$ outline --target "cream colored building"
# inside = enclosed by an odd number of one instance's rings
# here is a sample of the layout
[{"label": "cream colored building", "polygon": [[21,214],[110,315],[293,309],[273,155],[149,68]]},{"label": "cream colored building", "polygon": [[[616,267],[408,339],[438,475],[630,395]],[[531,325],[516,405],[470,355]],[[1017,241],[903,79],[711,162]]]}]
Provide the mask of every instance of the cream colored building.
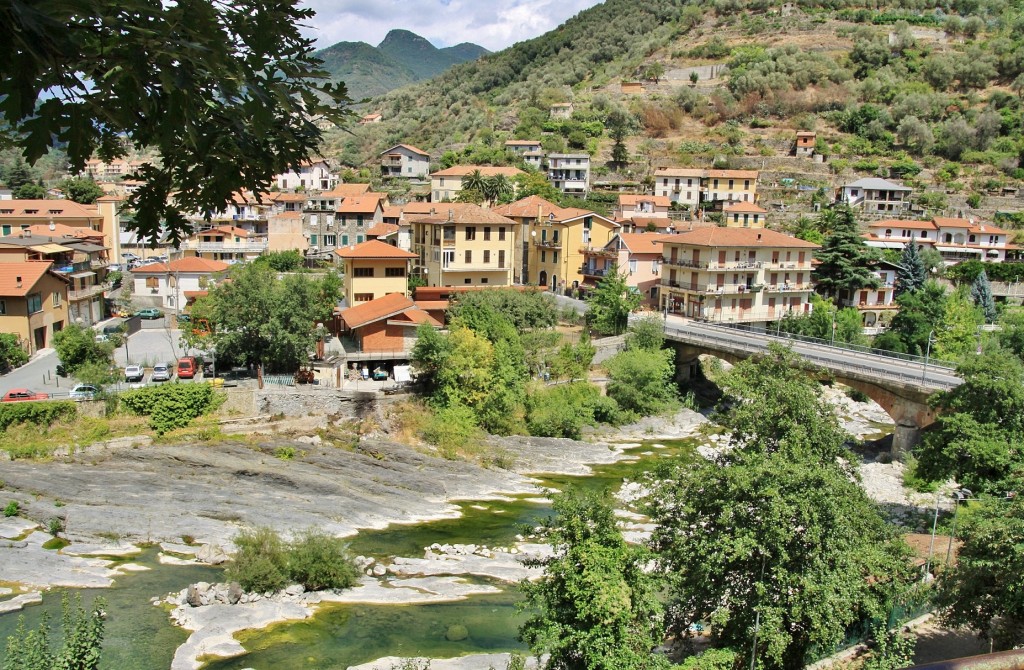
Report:
[{"label": "cream colored building", "polygon": [[766,224],[766,219],[767,211],[759,206],[751,202],[744,201],[723,206],[724,222],[726,226],[731,227],[758,228],[764,228]]},{"label": "cream colored building", "polygon": [[585,251],[605,246],[620,228],[619,224],[605,217],[588,210],[568,208],[560,208],[559,210],[532,222],[529,227],[527,266],[527,283],[543,286],[560,293],[577,288],[584,282],[583,268]]},{"label": "cream colored building", "polygon": [[340,260],[344,274],[343,291],[347,306],[350,307],[396,293],[404,296],[408,294],[408,280],[412,262],[419,257],[415,254],[375,239],[358,244],[337,249],[333,252]]},{"label": "cream colored building", "polygon": [[13,199],[0,201],[0,235],[9,235],[29,226],[55,224],[80,229],[84,228],[102,234],[103,244],[109,251],[113,258],[120,260],[120,229],[119,208],[123,198],[115,196],[105,196],[98,199],[95,205],[83,205],[67,199],[51,200],[23,200]]},{"label": "cream colored building", "polygon": [[688,206],[692,209],[700,208],[704,209],[716,208],[729,203],[747,202],[756,203],[759,172],[754,170],[739,170],[662,167],[655,170],[655,195],[667,198],[673,203]]},{"label": "cream colored building", "polygon": [[513,284],[513,263],[516,234],[514,221],[491,210],[473,204],[459,203],[438,203],[433,213],[421,218],[411,219],[413,238],[413,251],[419,258],[417,270],[429,286],[508,286]]},{"label": "cream colored building", "polygon": [[268,250],[268,234],[260,235],[235,226],[225,225],[200,231],[180,244],[185,257],[199,257],[211,260],[223,261],[234,260],[253,260]]},{"label": "cream colored building", "polygon": [[713,227],[660,237],[663,246],[661,296],[663,309],[697,319],[719,322],[763,323],[777,320],[789,313],[809,313],[813,284],[811,278],[813,252],[820,246],[769,229]]},{"label": "cream colored building", "polygon": [[63,329],[68,323],[68,280],[53,271],[53,263],[49,261],[20,261],[0,263],[0,332],[13,333],[25,351],[31,355],[42,349],[53,346],[53,335]]},{"label": "cream colored building", "polygon": [[493,177],[502,174],[510,180],[516,176],[524,173],[517,168],[513,167],[481,166],[471,165],[458,165],[431,174],[431,201],[435,203],[450,201],[454,200],[462,190],[464,178],[478,169],[483,177]]}]

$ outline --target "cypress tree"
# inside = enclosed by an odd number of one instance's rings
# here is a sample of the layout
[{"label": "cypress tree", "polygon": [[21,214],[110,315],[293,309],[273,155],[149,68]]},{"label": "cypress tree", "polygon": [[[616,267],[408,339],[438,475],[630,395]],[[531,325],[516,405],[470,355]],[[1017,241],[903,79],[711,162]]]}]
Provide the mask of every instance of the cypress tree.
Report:
[{"label": "cypress tree", "polygon": [[919,248],[915,240],[904,247],[900,263],[900,268],[897,272],[896,279],[895,294],[898,296],[906,292],[916,291],[922,288],[927,278],[927,272],[919,252]]},{"label": "cypress tree", "polygon": [[996,322],[997,314],[990,283],[985,270],[982,270],[973,282],[971,289],[971,297],[974,304],[982,309],[986,325]]}]

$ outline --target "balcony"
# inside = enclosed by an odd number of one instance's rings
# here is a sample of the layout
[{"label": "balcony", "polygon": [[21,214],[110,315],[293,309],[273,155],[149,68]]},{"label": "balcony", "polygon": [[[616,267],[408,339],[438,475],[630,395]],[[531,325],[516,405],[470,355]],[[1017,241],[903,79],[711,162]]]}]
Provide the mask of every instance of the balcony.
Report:
[{"label": "balcony", "polygon": [[602,248],[596,248],[585,246],[578,249],[579,253],[585,256],[591,257],[589,256],[604,258],[616,258],[619,252],[617,250]]},{"label": "balcony", "polygon": [[712,295],[740,294],[760,292],[764,287],[759,284],[727,284],[719,285],[718,284],[701,287],[702,292]]},{"label": "balcony", "polygon": [[547,249],[560,250],[562,246],[560,240],[556,239],[550,240],[538,239],[534,241],[534,245],[539,248]]},{"label": "balcony", "polygon": [[261,253],[267,250],[268,244],[267,239],[262,239],[239,242],[202,242],[186,241],[182,243],[182,249],[194,251],[200,253]]},{"label": "balcony", "polygon": [[441,269],[445,272],[482,272],[486,273],[505,272],[508,268],[503,265],[463,264],[450,263]]},{"label": "balcony", "polygon": [[583,265],[580,270],[581,274],[587,277],[602,277],[606,276],[609,270],[607,267],[599,268]]},{"label": "balcony", "polygon": [[81,289],[68,291],[68,298],[72,301],[78,301],[91,298],[97,295],[102,294],[112,286],[109,284],[98,284],[96,285],[88,286]]},{"label": "balcony", "polygon": [[774,260],[763,263],[763,267],[768,270],[795,270],[810,271],[812,268],[810,261],[797,262],[795,261],[788,261],[784,262],[776,260]]},{"label": "balcony", "polygon": [[91,259],[89,262],[89,269],[94,270],[102,269],[108,267],[110,263],[108,259],[97,258],[99,259]]},{"label": "balcony", "polygon": [[764,264],[757,261],[731,261],[727,262],[691,260],[691,259],[670,259],[663,259],[663,264],[672,266],[706,270],[753,270],[760,269]]},{"label": "balcony", "polygon": [[765,286],[765,290],[770,293],[793,292],[800,292],[813,290],[813,284],[804,282],[806,283],[796,283],[770,284]]}]

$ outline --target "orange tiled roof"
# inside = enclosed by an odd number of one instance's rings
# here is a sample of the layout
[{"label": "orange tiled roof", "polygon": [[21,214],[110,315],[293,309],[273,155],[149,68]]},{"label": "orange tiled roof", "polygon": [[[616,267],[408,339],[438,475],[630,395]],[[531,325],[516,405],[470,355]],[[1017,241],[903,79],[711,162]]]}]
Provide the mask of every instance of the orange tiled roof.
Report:
[{"label": "orange tiled roof", "polygon": [[329,191],[322,192],[317,198],[340,198],[363,195],[370,191],[370,184],[360,184],[352,183],[350,184],[339,184]]},{"label": "orange tiled roof", "polygon": [[366,230],[366,236],[383,237],[393,235],[399,231],[399,226],[394,224],[386,223],[379,223]]},{"label": "orange tiled roof", "polygon": [[342,202],[336,205],[335,210],[338,213],[374,213],[378,208],[382,208],[382,199],[386,196],[383,194],[370,192],[357,196],[348,196],[343,199]]},{"label": "orange tiled roof", "polygon": [[379,155],[385,155],[397,148],[404,148],[416,154],[425,156],[429,157],[429,153],[418,148],[412,145],[406,144],[397,144],[386,150]]},{"label": "orange tiled roof", "polygon": [[418,258],[417,254],[407,251],[378,240],[369,240],[359,244],[343,247],[335,250],[335,254],[342,258],[351,259],[375,259],[379,258],[394,259],[405,259]]},{"label": "orange tiled roof", "polygon": [[441,224],[445,223],[468,224],[484,224],[489,223],[515,225],[514,221],[492,210],[470,203],[435,203],[435,214],[411,218],[410,220],[426,223]]},{"label": "orange tiled roof", "polygon": [[639,203],[644,202],[653,202],[655,206],[666,207],[670,207],[670,199],[666,196],[645,195],[631,194],[619,194],[618,201],[620,206],[634,206]]},{"label": "orange tiled roof", "polygon": [[914,220],[905,220],[892,219],[875,222],[869,225],[869,229],[899,228],[911,230],[911,229],[924,230],[935,230],[936,226],[932,221]]},{"label": "orange tiled roof", "polygon": [[[53,265],[52,261],[21,261],[23,262],[0,263],[0,296],[9,297],[23,297],[29,294],[40,280]],[[18,280],[19,276],[21,278],[20,287]]]},{"label": "orange tiled roof", "polygon": [[499,207],[494,210],[500,214],[508,217],[525,218],[545,217],[554,212],[556,219],[562,218],[563,208],[537,195],[532,195],[509,204]]},{"label": "orange tiled roof", "polygon": [[683,244],[691,246],[714,247],[752,247],[775,248],[795,248],[818,249],[819,245],[767,229],[715,227],[705,228],[669,235],[659,235],[659,241],[663,244]]},{"label": "orange tiled roof", "polygon": [[662,248],[660,240],[666,236],[652,233],[619,233],[618,236],[629,251],[636,254],[651,253],[662,254]]},{"label": "orange tiled roof", "polygon": [[97,210],[66,199],[56,199],[52,200],[40,199],[12,199],[10,200],[0,200],[0,218],[17,218],[30,217],[43,219],[65,217],[80,217],[99,218],[100,216]]},{"label": "orange tiled roof", "polygon": [[750,213],[767,213],[767,210],[764,209],[751,202],[746,202],[744,201],[723,207],[723,210],[727,212]]},{"label": "orange tiled roof", "polygon": [[388,317],[397,315],[410,308],[414,307],[414,302],[401,293],[393,293],[380,298],[345,309],[340,312],[340,316],[348,327],[353,329]]},{"label": "orange tiled roof", "polygon": [[396,316],[415,324],[429,323],[433,326],[440,327],[441,323],[429,314],[418,307],[414,303],[413,307],[402,312]]},{"label": "orange tiled roof", "polygon": [[479,170],[483,176],[490,176],[503,175],[510,177],[524,173],[519,169],[514,167],[496,166],[458,165],[431,174],[430,177],[446,177],[451,176],[463,177],[477,170]]},{"label": "orange tiled roof", "polygon": [[[33,237],[41,237],[52,238],[64,237],[87,238],[102,238],[103,234],[99,231],[96,231],[86,227],[70,226],[64,224],[54,223],[52,231],[48,224],[34,224],[26,227]],[[11,236],[16,236],[20,235],[20,231],[12,231]]]}]

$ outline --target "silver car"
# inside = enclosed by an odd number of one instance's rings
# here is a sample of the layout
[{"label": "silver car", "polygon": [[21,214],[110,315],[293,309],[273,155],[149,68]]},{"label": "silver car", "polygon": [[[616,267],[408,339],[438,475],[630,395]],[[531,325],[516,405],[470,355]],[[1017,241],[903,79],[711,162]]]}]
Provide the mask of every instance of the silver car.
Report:
[{"label": "silver car", "polygon": [[173,369],[166,364],[157,364],[153,366],[153,370],[151,376],[151,381],[169,381],[173,375]]}]

